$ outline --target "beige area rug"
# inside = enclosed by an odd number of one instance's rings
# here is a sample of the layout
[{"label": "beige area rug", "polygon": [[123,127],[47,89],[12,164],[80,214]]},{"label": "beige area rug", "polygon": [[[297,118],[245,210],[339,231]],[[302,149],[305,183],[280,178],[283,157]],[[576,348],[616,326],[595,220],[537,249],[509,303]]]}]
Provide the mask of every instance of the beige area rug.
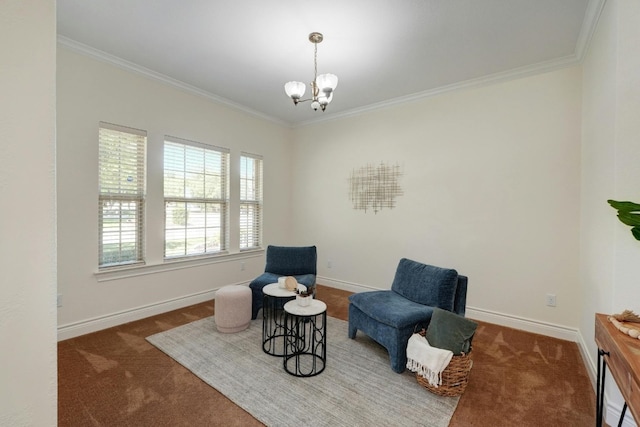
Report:
[{"label": "beige area rug", "polygon": [[347,338],[347,322],[327,317],[327,362],[325,371],[314,377],[297,379],[283,371],[282,358],[266,355],[261,348],[262,319],[253,320],[248,330],[233,334],[222,334],[217,331],[212,316],[177,328],[147,337],[148,341],[268,426],[447,426],[460,398],[436,396],[417,384],[414,374],[407,371],[398,375],[391,370],[386,350],[360,332],[355,340]]}]

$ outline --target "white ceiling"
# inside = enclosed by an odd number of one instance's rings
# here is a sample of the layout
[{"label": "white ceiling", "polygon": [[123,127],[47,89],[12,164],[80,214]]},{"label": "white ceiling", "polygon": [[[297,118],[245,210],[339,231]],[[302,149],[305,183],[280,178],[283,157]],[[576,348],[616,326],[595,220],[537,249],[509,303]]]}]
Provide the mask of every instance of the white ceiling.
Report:
[{"label": "white ceiling", "polygon": [[[580,61],[605,0],[325,0],[321,1],[289,0],[268,1],[260,0],[57,0],[59,41],[65,46],[172,83],[252,113],[292,126],[360,112],[461,87],[554,69]],[[308,41],[308,34],[314,31],[324,33],[324,41],[318,45],[318,74],[332,72],[340,78],[333,100],[325,112],[311,110],[308,102],[295,106],[284,93],[283,84],[291,79],[309,83],[313,78],[313,44]]]}]

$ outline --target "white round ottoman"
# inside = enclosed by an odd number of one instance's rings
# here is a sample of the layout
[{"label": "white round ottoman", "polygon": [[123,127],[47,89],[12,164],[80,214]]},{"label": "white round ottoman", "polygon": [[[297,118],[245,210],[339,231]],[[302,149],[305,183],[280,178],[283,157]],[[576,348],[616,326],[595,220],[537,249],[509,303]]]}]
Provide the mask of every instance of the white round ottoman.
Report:
[{"label": "white round ottoman", "polygon": [[223,333],[232,333],[241,331],[245,329],[249,326],[251,319],[252,297],[252,293],[249,287],[238,285],[230,285],[220,288],[215,294],[214,317],[217,329]]}]

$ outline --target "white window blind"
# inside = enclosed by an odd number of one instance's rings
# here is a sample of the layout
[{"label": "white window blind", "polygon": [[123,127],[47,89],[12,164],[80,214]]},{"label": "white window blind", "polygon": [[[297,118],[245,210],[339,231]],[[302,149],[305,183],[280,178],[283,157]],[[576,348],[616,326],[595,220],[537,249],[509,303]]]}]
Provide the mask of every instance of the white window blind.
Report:
[{"label": "white window blind", "polygon": [[219,253],[228,250],[228,174],[229,150],[200,143],[166,136],[164,146],[164,189],[165,211],[165,258],[171,258]]},{"label": "white window blind", "polygon": [[99,268],[144,262],[143,237],[145,194],[145,165],[146,131],[100,122],[99,127]]},{"label": "white window blind", "polygon": [[241,153],[240,178],[240,250],[245,250],[259,248],[262,243],[262,159],[263,157],[245,153]]}]

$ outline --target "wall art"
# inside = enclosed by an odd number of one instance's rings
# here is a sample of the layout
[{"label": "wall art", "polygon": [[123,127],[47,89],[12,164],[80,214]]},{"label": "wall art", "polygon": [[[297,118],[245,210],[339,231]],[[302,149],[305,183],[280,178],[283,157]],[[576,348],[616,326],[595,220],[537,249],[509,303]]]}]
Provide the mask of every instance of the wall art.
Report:
[{"label": "wall art", "polygon": [[404,194],[399,184],[399,179],[403,174],[398,164],[390,165],[386,165],[382,162],[378,165],[367,164],[366,166],[354,169],[349,177],[350,187],[349,196],[355,210],[371,210],[375,213],[384,208],[393,209],[396,205],[396,198]]}]

